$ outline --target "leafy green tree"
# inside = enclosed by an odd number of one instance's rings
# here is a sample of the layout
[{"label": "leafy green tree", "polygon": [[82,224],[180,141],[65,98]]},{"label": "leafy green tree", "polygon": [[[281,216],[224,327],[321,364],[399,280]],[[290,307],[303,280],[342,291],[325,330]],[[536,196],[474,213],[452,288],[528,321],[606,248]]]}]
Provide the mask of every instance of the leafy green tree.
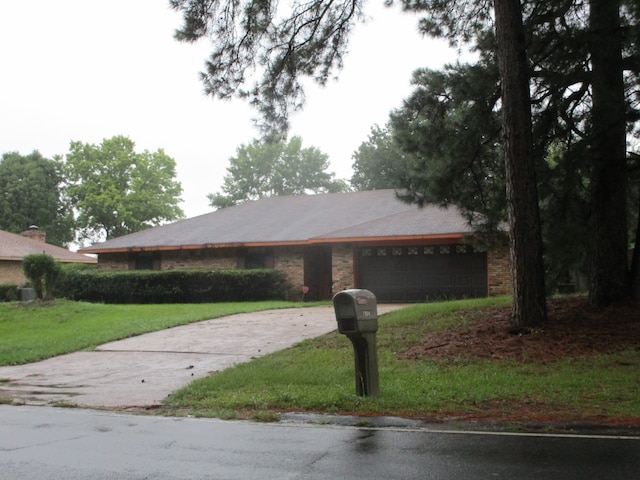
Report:
[{"label": "leafy green tree", "polygon": [[[404,1],[405,8],[422,12],[425,16],[421,23],[423,30],[433,35],[447,38],[452,42],[491,42],[491,53],[496,60],[494,64],[498,66],[501,109],[502,143],[505,171],[506,201],[510,234],[511,270],[513,302],[512,307],[512,319],[515,327],[528,327],[546,321],[546,308],[542,241],[535,165],[537,156],[533,149],[533,141],[526,37],[520,0],[443,2],[439,0],[424,0],[420,2]],[[462,180],[463,185],[469,182],[464,178],[470,175],[481,179],[483,169],[475,168],[459,168],[460,161],[453,160],[444,170],[454,180]],[[459,116],[465,116],[464,110],[484,109],[489,122],[493,117],[492,102],[482,101],[479,106],[472,103],[478,98],[472,95],[461,98],[468,104],[458,111]],[[474,131],[459,134],[462,139],[471,139],[471,150],[476,145],[482,145],[482,136],[488,134],[485,126],[476,122]],[[449,128],[463,130],[469,126],[457,116],[448,111]],[[479,189],[453,188],[439,180],[431,183],[450,190],[454,195]],[[412,197],[420,203],[426,197],[423,190],[413,188]],[[463,161],[475,161],[474,156],[467,152]],[[488,161],[496,157],[489,149]],[[452,142],[447,145],[448,149],[459,142]],[[477,72],[472,72],[474,78],[479,76]],[[461,145],[468,150],[470,145]]]},{"label": "leafy green tree", "polygon": [[255,142],[249,145],[241,145],[237,150],[236,156],[231,158],[222,188],[222,193],[211,194],[208,196],[211,206],[221,208],[269,196],[294,195],[345,191],[346,187],[345,182],[333,178],[335,174],[326,172],[329,166],[328,156],[315,147],[303,148],[301,137],[294,137],[287,143],[281,141],[270,143]]},{"label": "leafy green tree", "polygon": [[[287,129],[289,110],[302,107],[304,100],[304,90],[299,77],[310,76],[320,83],[325,83],[332,71],[341,66],[353,25],[363,19],[362,10],[363,0],[340,0],[328,3],[317,0],[310,2],[292,2],[283,18],[276,2],[248,0],[244,2],[197,0],[171,0],[171,5],[184,14],[184,25],[176,34],[177,39],[192,42],[204,37],[211,38],[214,50],[207,64],[207,71],[202,75],[206,92],[224,99],[235,94],[249,99],[260,110],[266,135],[280,134]],[[517,325],[529,320],[535,324],[546,307],[540,304],[538,292],[542,290],[538,284],[545,280],[538,273],[541,269],[540,245],[528,245],[533,250],[527,253],[520,239],[516,243],[518,250],[512,250],[515,268],[521,267],[518,255],[537,259],[533,262],[523,262],[534,268],[516,273],[526,282],[514,281],[514,301],[519,302],[525,298],[520,293],[537,292],[526,297],[527,301],[535,297],[539,304],[517,305],[514,309],[514,319]],[[524,180],[527,176],[535,176],[534,172],[519,171],[529,167],[528,154],[522,163],[513,153],[525,151],[531,137],[531,132],[524,136],[520,135],[505,135],[510,143],[506,149],[507,171],[515,174],[507,176],[509,198],[524,208],[512,210],[517,213],[537,211],[535,192]],[[437,11],[443,16],[456,17],[458,32],[464,32],[467,27],[459,27],[463,23],[486,24],[493,17],[489,2],[443,2],[439,0],[407,1],[404,8],[423,10],[429,15]],[[523,71],[520,58],[525,53],[521,18],[516,19],[497,10],[499,38],[518,38],[518,70]],[[503,103],[508,106],[520,101],[521,82],[511,82],[509,78],[503,78],[508,84],[519,87],[503,89]],[[258,66],[263,69],[263,75],[248,92],[242,88],[248,77],[247,70]],[[538,221],[538,214],[527,219],[513,218],[512,222]],[[503,52],[512,52],[514,45],[501,45]],[[507,7],[509,2],[519,4],[519,0],[497,0]],[[535,233],[528,236],[529,240],[541,242]],[[521,118],[520,115],[505,114],[505,118]],[[471,25],[471,36],[477,32],[475,25]],[[533,232],[539,232],[539,225],[533,225]],[[508,168],[511,161],[515,168]],[[512,152],[510,146],[518,147]],[[520,227],[515,233],[519,236]]]},{"label": "leafy green tree", "polygon": [[478,232],[490,233],[506,220],[506,203],[504,157],[501,146],[501,121],[497,104],[500,98],[497,65],[489,59],[484,58],[474,65],[448,65],[441,71],[421,69],[413,73],[414,92],[404,101],[403,106],[392,113],[389,126],[396,145],[406,153],[406,161],[400,170],[402,172],[400,186],[406,189],[409,200],[420,204],[425,203],[454,204],[460,207]]},{"label": "leafy green tree", "polygon": [[[186,42],[196,42],[204,37],[210,39],[213,50],[206,63],[206,69],[201,75],[205,93],[225,100],[234,96],[248,100],[260,113],[259,125],[267,138],[284,138],[290,113],[302,107],[304,103],[304,89],[300,77],[311,77],[320,84],[325,84],[335,70],[341,68],[343,57],[347,50],[349,36],[356,22],[365,20],[362,10],[363,0],[340,0],[329,2],[314,0],[310,2],[295,1],[288,4],[284,13],[276,1],[252,0],[235,1],[221,0],[170,0],[171,7],[183,14],[184,24],[175,34],[176,39]],[[245,86],[255,78],[253,85]]]},{"label": "leafy green tree", "polygon": [[353,155],[354,162],[352,166],[354,173],[350,181],[352,187],[358,190],[370,190],[396,188],[400,188],[405,166],[408,162],[408,154],[397,145],[389,127],[383,128],[376,125],[371,128],[371,132],[367,140],[361,144]]},{"label": "leafy green tree", "polygon": [[178,206],[183,188],[176,179],[175,161],[161,150],[152,153],[147,151],[135,153],[133,141],[123,136],[116,136],[97,145],[72,142],[66,160],[67,192],[76,210],[80,239],[112,238],[141,230],[183,217],[183,212]]},{"label": "leafy green tree", "polygon": [[59,158],[45,159],[37,150],[28,155],[24,156],[16,152],[4,153],[0,162],[0,229],[14,233],[20,233],[32,225],[36,225],[47,234],[47,242],[61,247],[73,240],[73,218],[71,210],[63,194],[63,165]]},{"label": "leafy green tree", "polygon": [[36,297],[41,300],[49,300],[53,299],[53,293],[57,282],[60,277],[62,270],[60,265],[52,256],[45,254],[32,254],[23,258],[23,270],[26,277],[30,281],[35,293]]},{"label": "leafy green tree", "polygon": [[[629,236],[632,241],[632,247],[640,245],[640,154],[638,154],[638,146],[636,141],[636,144],[631,146],[634,151],[629,151],[629,177],[630,181],[629,196],[629,202],[630,212],[628,224],[630,228]],[[629,276],[630,276],[630,295],[633,300],[640,303],[640,255],[637,254],[637,248],[636,248],[631,260]]]},{"label": "leafy green tree", "polygon": [[[628,235],[626,225],[627,209],[626,205],[629,165],[629,158],[625,158],[625,130],[636,131],[635,124],[639,115],[638,101],[640,53],[638,48],[640,7],[637,1],[625,0],[577,2],[573,0],[531,1],[521,1],[525,22],[532,102],[534,151],[543,176],[541,185],[545,188],[551,175],[570,172],[568,168],[546,169],[542,159],[547,157],[550,149],[562,144],[562,160],[587,176],[573,175],[576,182],[572,187],[577,193],[581,190],[583,178],[587,179],[590,196],[587,207],[591,243],[590,254],[590,300],[595,305],[605,305],[629,294],[625,278],[629,278],[631,284],[640,285],[639,273],[627,277],[627,261]],[[476,40],[476,47],[486,50],[500,50],[490,46],[492,37],[490,16],[482,13],[483,2],[441,2],[437,0],[426,0],[422,2],[404,2],[409,9],[427,13],[421,25],[425,33],[457,40]]]},{"label": "leafy green tree", "polygon": [[590,229],[589,224],[590,198],[589,172],[585,170],[584,156],[579,155],[577,151],[568,152],[561,141],[549,147],[544,166],[539,169],[541,173],[539,183],[541,213],[543,220],[543,236],[545,248],[545,259],[548,291],[556,291],[561,284],[578,284],[583,288],[587,287],[584,280],[588,274],[589,268]]},{"label": "leafy green tree", "polygon": [[[638,51],[640,6],[636,0],[544,0],[449,1],[435,0],[402,0],[403,9],[421,13],[420,29],[426,34],[448,39],[453,45],[466,42],[494,56],[493,65],[503,65],[500,70],[502,95],[500,102],[505,150],[507,199],[509,210],[523,202],[527,206],[510,220],[523,225],[537,219],[533,200],[536,186],[532,157],[545,182],[555,172],[569,172],[566,168],[544,170],[550,149],[560,144],[564,154],[558,158],[569,165],[582,153],[581,172],[588,174],[590,230],[594,231],[590,273],[591,278],[590,299],[594,305],[603,305],[627,295],[626,268],[627,233],[626,225],[627,171],[624,167],[625,130],[635,132],[638,115],[640,72]],[[214,49],[203,78],[208,93],[224,98],[234,95],[250,99],[262,114],[265,133],[286,130],[289,110],[302,107],[304,96],[299,77],[312,76],[322,84],[341,63],[352,26],[362,18],[363,1],[295,2],[284,17],[273,2],[237,2],[193,0],[172,0],[173,7],[184,13],[185,24],[176,37],[191,42],[203,37],[212,38]],[[514,298],[518,301],[517,289],[539,283],[539,260],[528,274],[528,281],[514,283]],[[249,90],[242,87],[258,67],[262,75]],[[522,103],[525,79],[531,91],[531,106]],[[533,233],[534,256],[538,257],[538,233]],[[640,273],[630,277],[640,292]],[[512,248],[512,255],[526,254],[522,240],[518,252]],[[524,309],[535,319],[541,308]],[[523,119],[529,109],[534,121]],[[511,227],[516,236],[524,229]]]},{"label": "leafy green tree", "polygon": [[[442,71],[422,69],[415,72],[413,78],[414,90],[399,109],[395,110],[386,129],[374,128],[368,140],[360,146],[354,168],[360,185],[370,185],[377,180],[377,161],[393,158],[392,165],[379,167],[389,188],[405,189],[412,201],[458,205],[466,215],[476,232],[475,240],[489,245],[503,237],[495,228],[507,219],[503,154],[500,145],[501,125],[499,115],[499,75],[490,55],[483,54],[475,65],[446,65]],[[539,165],[539,183],[547,291],[554,291],[559,284],[567,283],[587,272],[587,254],[589,234],[589,183],[583,155],[574,149],[571,156],[562,142],[558,141],[549,147],[543,164]]]},{"label": "leafy green tree", "polygon": [[526,39],[520,0],[494,0],[495,26],[498,62],[501,84],[503,143],[505,156],[507,205],[510,232],[511,270],[513,298],[512,315],[514,324],[518,327],[529,327],[543,322],[547,318],[541,226],[533,145],[530,91]]},{"label": "leafy green tree", "polygon": [[600,307],[627,297],[627,254],[628,248],[627,209],[626,120],[627,113],[623,73],[623,36],[620,13],[622,0],[589,0],[589,31],[591,35],[590,44],[592,104],[591,113],[591,143],[590,158],[592,166],[591,184],[592,223],[593,244],[591,258],[591,283],[589,292],[591,303]]}]

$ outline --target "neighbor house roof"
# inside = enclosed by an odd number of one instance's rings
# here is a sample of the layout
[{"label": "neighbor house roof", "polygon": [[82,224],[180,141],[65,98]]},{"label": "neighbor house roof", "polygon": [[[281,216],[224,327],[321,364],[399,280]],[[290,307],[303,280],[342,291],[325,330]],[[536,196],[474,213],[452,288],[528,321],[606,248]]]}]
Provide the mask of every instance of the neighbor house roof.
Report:
[{"label": "neighbor house roof", "polygon": [[399,201],[394,190],[378,190],[349,193],[271,197],[245,203],[184,220],[134,233],[81,249],[81,251],[91,253],[214,247],[284,245],[401,239],[435,238],[442,237],[459,238],[472,232],[470,227],[456,207],[443,208],[436,206],[420,207]]},{"label": "neighbor house roof", "polygon": [[45,253],[51,256],[58,261],[65,263],[97,263],[96,259],[83,254],[79,254],[66,249],[49,244],[20,235],[0,230],[0,260],[20,261],[28,255]]}]

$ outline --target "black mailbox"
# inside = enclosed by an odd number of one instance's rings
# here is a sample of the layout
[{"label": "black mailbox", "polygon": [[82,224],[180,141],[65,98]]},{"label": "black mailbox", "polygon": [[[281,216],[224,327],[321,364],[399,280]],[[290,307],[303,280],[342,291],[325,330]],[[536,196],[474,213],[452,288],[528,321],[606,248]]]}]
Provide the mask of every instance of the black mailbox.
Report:
[{"label": "black mailbox", "polygon": [[352,343],[354,351],[356,394],[363,396],[376,396],[379,392],[379,385],[376,344],[376,332],[378,328],[377,303],[376,297],[372,292],[362,289],[349,289],[337,293],[333,298],[334,307],[339,333],[345,334]]},{"label": "black mailbox", "polygon": [[343,334],[376,332],[378,328],[377,301],[373,293],[368,290],[358,289],[349,289],[336,294],[333,299],[335,313],[339,332]]}]

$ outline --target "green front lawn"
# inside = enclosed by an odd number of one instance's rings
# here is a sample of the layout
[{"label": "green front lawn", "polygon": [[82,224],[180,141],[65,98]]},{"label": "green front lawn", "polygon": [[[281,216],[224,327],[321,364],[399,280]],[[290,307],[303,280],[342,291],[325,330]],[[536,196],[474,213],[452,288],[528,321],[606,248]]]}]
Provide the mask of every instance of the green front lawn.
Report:
[{"label": "green front lawn", "polygon": [[[470,316],[463,312],[509,303],[505,297],[412,306],[380,317],[377,336],[380,394],[375,398],[355,396],[353,349],[348,339],[336,332],[301,343],[293,347],[217,373],[195,382],[170,396],[161,412],[176,415],[214,416],[228,418],[277,419],[282,412],[298,411],[366,415],[390,415],[420,417],[434,420],[465,419],[516,421],[569,421],[640,425],[640,351],[628,348],[613,354],[570,357],[550,363],[538,362],[534,358],[518,361],[456,359],[438,360],[401,358],[398,354],[428,336],[461,325],[467,329]],[[279,302],[179,305],[109,305],[56,301],[51,304],[0,304],[0,365],[22,364],[69,352],[93,348],[105,342],[201,320],[250,311],[308,305]]]},{"label": "green front lawn", "polygon": [[478,300],[419,305],[393,312],[380,318],[377,339],[380,386],[380,394],[375,398],[355,396],[353,348],[345,336],[334,333],[303,342],[289,349],[216,373],[172,394],[165,404],[169,413],[232,418],[277,419],[281,412],[300,411],[342,414],[408,416],[428,419],[495,420],[518,422],[576,421],[580,422],[640,424],[640,351],[625,350],[615,354],[563,359],[555,362],[482,360],[461,359],[431,360],[400,359],[397,354],[431,334],[461,325],[465,326],[470,316],[460,314],[464,310],[508,303],[509,299],[483,299]]},{"label": "green front lawn", "polygon": [[233,314],[279,308],[288,308],[304,305],[280,301],[236,303],[198,304],[118,305],[109,305],[57,300],[51,303],[0,303],[0,365],[11,365],[24,364],[75,351],[92,349],[101,344],[128,337],[171,327]]}]

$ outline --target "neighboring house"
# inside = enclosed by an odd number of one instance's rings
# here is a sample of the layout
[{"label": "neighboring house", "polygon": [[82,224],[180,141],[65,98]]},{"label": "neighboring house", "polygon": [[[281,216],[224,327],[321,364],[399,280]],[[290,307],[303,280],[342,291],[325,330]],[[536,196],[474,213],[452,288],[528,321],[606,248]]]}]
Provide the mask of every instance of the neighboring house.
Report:
[{"label": "neighboring house", "polygon": [[24,275],[22,266],[23,258],[29,255],[45,253],[51,256],[56,260],[63,263],[78,263],[95,264],[97,260],[86,255],[75,253],[59,247],[45,243],[46,234],[33,226],[31,229],[21,234],[15,234],[0,230],[0,284],[12,284],[21,286],[25,284],[27,280]]},{"label": "neighboring house", "polygon": [[205,269],[228,269],[273,268],[285,272],[291,282],[291,299],[299,299],[303,286],[310,287],[305,299],[324,300],[346,288],[365,288],[371,290],[380,302],[420,302],[441,298],[477,297],[510,293],[509,254],[506,246],[490,251],[476,251],[468,241],[472,231],[457,208],[420,207],[399,201],[392,189],[346,193],[265,198],[192,218],[134,233],[81,249],[85,253],[98,254],[99,268],[124,270],[147,269],[163,270],[192,268]]}]

